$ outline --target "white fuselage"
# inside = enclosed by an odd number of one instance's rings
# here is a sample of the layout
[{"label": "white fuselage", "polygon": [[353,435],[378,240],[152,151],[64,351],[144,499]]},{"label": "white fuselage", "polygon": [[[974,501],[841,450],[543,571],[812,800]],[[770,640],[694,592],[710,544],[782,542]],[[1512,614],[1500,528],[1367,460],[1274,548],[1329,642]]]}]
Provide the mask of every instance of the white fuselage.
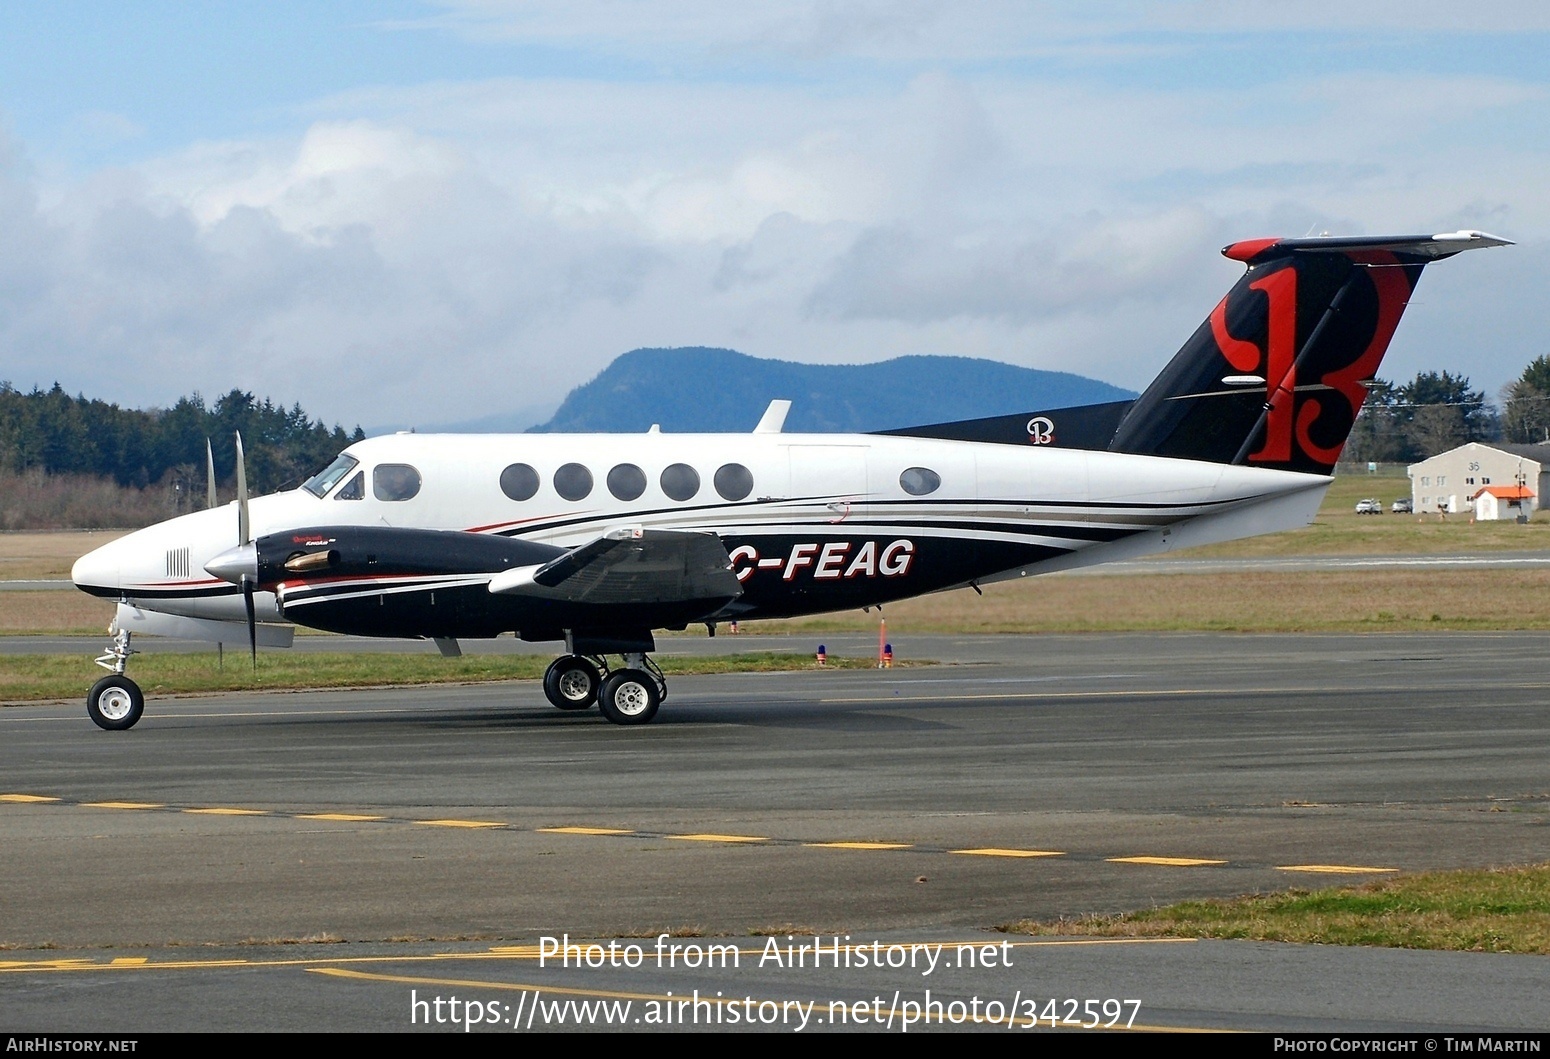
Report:
[{"label": "white fuselage", "polygon": [[[871,435],[738,434],[678,435],[653,432],[641,435],[393,435],[366,439],[344,450],[358,463],[319,496],[302,488],[251,500],[251,536],[319,526],[376,526],[497,533],[564,547],[578,546],[620,527],[710,532],[723,538],[742,584],[757,578],[812,579],[814,610],[822,610],[824,579],[854,575],[865,537],[880,550],[895,540],[894,568],[926,540],[996,551],[998,545],[1040,546],[1040,555],[953,583],[1023,576],[1301,526],[1311,520],[1330,481],[1319,475],[1107,452]],[[81,558],[71,574],[78,585],[149,611],[224,621],[244,621],[241,594],[203,569],[214,556],[240,543],[236,504],[182,516],[127,535]],[[413,467],[421,484],[408,499],[380,499],[377,478],[389,483],[399,466]],[[586,468],[592,483],[585,496],[567,500],[557,489],[556,472],[568,464]],[[502,489],[502,472],[520,463],[535,473],[533,495],[514,500]],[[258,620],[283,621],[272,593],[258,593]],[[858,574],[882,578],[881,556],[874,552]],[[733,464],[748,473],[725,475],[732,488],[718,489],[718,470]],[[585,477],[570,471],[572,496]],[[677,467],[669,484],[662,472]]]}]

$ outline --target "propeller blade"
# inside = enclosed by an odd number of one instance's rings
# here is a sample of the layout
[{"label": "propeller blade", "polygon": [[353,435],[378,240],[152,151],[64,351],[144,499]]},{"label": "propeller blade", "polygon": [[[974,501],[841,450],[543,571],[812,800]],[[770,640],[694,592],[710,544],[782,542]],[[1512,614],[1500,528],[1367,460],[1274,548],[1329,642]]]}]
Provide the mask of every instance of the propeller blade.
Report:
[{"label": "propeller blade", "polygon": [[256,626],[254,592],[253,582],[244,576],[242,583],[242,589],[246,614],[247,629],[250,643],[250,652],[253,668],[256,673]]},{"label": "propeller blade", "polygon": [[215,471],[213,461],[213,453],[210,441],[207,436],[207,507],[212,509],[218,506]]},{"label": "propeller blade", "polygon": [[239,545],[246,544],[251,541],[248,502],[248,491],[245,470],[245,460],[241,434],[237,431],[235,440],[236,448],[236,473]]},{"label": "propeller blade", "polygon": [[[248,490],[245,469],[245,458],[240,432],[236,432],[235,440],[239,546],[251,543]],[[254,594],[254,580],[244,574],[241,582],[250,647],[250,654],[254,671],[256,672],[256,624]]]}]

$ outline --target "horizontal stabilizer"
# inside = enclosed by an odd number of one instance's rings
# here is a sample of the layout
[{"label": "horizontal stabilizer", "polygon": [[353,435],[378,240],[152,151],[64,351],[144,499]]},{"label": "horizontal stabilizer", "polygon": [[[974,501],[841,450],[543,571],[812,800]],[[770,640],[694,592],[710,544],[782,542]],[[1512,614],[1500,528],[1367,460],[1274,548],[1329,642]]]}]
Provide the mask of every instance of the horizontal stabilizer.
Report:
[{"label": "horizontal stabilizer", "polygon": [[1428,261],[1439,260],[1469,249],[1514,245],[1510,241],[1477,230],[1462,230],[1456,232],[1431,235],[1333,237],[1325,236],[1295,239],[1276,238],[1243,240],[1230,244],[1222,250],[1223,256],[1252,265],[1296,252],[1311,253],[1378,251],[1404,255]]}]

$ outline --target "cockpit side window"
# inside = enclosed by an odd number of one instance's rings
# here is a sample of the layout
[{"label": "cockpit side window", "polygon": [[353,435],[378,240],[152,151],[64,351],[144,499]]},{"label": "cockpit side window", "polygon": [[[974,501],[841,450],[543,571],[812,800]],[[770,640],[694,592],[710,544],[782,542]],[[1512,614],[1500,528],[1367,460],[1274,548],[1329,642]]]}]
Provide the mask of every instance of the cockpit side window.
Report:
[{"label": "cockpit side window", "polygon": [[410,499],[417,495],[421,488],[422,478],[417,469],[408,464],[379,464],[373,470],[373,494],[376,499],[382,501],[402,501]]},{"label": "cockpit side window", "polygon": [[345,485],[338,490],[333,499],[338,500],[359,500],[364,498],[364,471],[360,471]]},{"label": "cockpit side window", "polygon": [[350,455],[342,453],[330,464],[304,483],[301,487],[320,499],[336,484],[348,475],[350,471],[358,465],[358,461]]}]

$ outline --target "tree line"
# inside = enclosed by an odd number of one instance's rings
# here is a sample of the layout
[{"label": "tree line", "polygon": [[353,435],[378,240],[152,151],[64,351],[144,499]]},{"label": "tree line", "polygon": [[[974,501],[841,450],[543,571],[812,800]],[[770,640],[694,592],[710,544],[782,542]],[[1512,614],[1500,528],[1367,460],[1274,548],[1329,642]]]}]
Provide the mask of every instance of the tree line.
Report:
[{"label": "tree line", "polygon": [[289,409],[235,388],[208,405],[198,393],[181,399],[170,408],[137,410],[66,393],[57,383],[49,390],[18,391],[8,382],[0,382],[0,472],[79,476],[111,480],[120,486],[143,490],[158,485],[173,495],[175,508],[202,507],[206,492],[206,439],[212,445],[217,476],[230,498],[235,469],[235,433],[242,433],[249,487],[256,494],[291,488],[328,463],[345,446],[366,436],[358,425],[352,433],[310,418],[298,403]]},{"label": "tree line", "polygon": [[[22,392],[0,381],[0,529],[65,525],[126,526],[202,507],[206,500],[205,441],[211,442],[223,500],[233,495],[235,433],[243,434],[249,486],[256,495],[295,487],[347,446],[366,435],[358,425],[352,433],[309,417],[297,402],[289,409],[235,388],[209,404],[198,394],[181,398],[171,408],[136,410],[79,395],[72,397],[59,386]],[[1470,441],[1550,442],[1550,357],[1538,357],[1502,392],[1499,410],[1462,375],[1424,371],[1403,384],[1375,378],[1342,457],[1346,463],[1415,462]],[[100,499],[113,496],[109,483],[121,490],[118,501]]]},{"label": "tree line", "polygon": [[1518,379],[1502,388],[1499,408],[1487,400],[1484,392],[1473,389],[1467,376],[1441,372],[1422,372],[1409,382],[1398,384],[1375,378],[1342,457],[1345,462],[1417,462],[1468,442],[1501,442],[1531,444],[1550,442],[1550,356],[1541,356],[1528,365]]}]

